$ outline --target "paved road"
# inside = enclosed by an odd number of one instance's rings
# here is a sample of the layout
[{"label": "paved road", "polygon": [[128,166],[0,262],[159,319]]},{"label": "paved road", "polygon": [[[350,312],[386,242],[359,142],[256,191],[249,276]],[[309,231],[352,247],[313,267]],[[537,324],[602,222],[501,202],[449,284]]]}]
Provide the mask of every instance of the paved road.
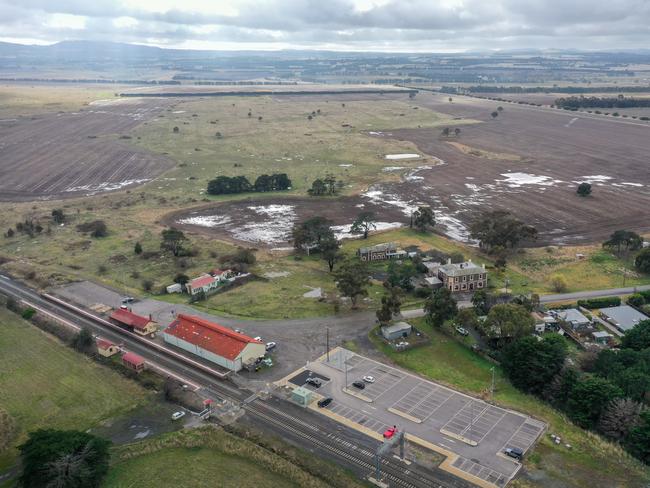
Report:
[{"label": "paved road", "polygon": [[607,289],[601,290],[583,291],[570,293],[546,295],[542,295],[540,298],[540,303],[547,303],[581,299],[602,297],[624,295],[636,293],[636,292],[650,290],[650,285],[641,285],[641,286]]}]

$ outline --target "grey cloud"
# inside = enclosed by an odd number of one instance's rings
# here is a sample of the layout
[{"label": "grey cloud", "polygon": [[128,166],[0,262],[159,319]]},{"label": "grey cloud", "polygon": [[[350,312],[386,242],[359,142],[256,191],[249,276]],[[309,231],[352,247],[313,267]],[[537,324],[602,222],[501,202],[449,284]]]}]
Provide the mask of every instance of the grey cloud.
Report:
[{"label": "grey cloud", "polygon": [[[22,0],[18,3],[13,0],[0,0],[0,37],[29,37],[53,42],[73,38],[135,42],[154,42],[167,45],[177,45],[189,40],[242,43],[281,43],[314,46],[321,44],[334,45],[349,49],[381,48],[386,49],[402,49],[414,46],[419,50],[503,47],[630,47],[630,42],[642,47],[650,45],[650,2],[646,0],[611,0],[604,2],[589,0],[465,0],[454,6],[431,0],[394,0],[363,11],[357,9],[353,0],[242,0],[238,5],[239,14],[231,16],[193,12],[183,8],[181,1],[176,8],[163,12],[154,12],[128,7],[118,0]],[[80,15],[86,18],[87,27],[83,31],[52,27],[47,24],[48,15],[57,13]],[[133,17],[139,23],[128,27],[115,27],[112,20],[123,16]]]}]

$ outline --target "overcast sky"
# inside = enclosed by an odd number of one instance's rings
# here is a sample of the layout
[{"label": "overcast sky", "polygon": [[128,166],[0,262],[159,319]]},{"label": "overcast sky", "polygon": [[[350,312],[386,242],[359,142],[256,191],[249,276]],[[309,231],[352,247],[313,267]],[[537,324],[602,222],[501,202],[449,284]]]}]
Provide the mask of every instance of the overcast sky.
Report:
[{"label": "overcast sky", "polygon": [[615,49],[622,48],[650,48],[650,0],[166,0],[0,0],[0,41],[46,44],[66,40],[108,40],[180,48],[215,49],[282,49],[286,48],[352,50],[446,52],[476,49],[543,48]]}]

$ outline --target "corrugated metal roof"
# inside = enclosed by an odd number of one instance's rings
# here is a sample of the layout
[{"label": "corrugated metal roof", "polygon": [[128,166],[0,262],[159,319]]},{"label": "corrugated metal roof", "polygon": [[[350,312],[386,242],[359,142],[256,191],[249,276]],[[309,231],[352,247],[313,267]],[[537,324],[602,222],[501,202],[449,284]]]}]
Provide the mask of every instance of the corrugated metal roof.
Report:
[{"label": "corrugated metal roof", "polygon": [[97,347],[102,349],[105,350],[112,346],[116,345],[110,341],[103,339],[97,339],[96,341]]},{"label": "corrugated metal roof", "polygon": [[189,285],[193,288],[200,288],[210,284],[216,281],[215,278],[209,275],[205,275],[194,279],[189,282]]},{"label": "corrugated metal roof", "polygon": [[126,353],[122,355],[122,360],[130,364],[137,365],[141,364],[145,362],[144,358],[132,352],[126,352]]},{"label": "corrugated metal roof", "polygon": [[238,333],[231,329],[209,321],[196,316],[182,314],[178,314],[177,319],[163,332],[176,337],[217,355],[233,361],[243,350],[250,343],[262,344],[261,342],[243,334]]},{"label": "corrugated metal roof", "polygon": [[151,320],[147,317],[140,316],[126,309],[120,309],[115,310],[111,313],[110,318],[125,325],[135,328],[140,329],[144,329]]}]

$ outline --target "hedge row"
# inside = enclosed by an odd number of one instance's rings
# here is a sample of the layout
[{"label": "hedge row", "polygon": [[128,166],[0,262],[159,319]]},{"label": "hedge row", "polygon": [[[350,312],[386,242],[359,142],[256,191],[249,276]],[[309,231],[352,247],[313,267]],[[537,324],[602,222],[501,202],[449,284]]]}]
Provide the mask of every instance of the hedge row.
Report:
[{"label": "hedge row", "polygon": [[588,309],[594,309],[612,307],[621,305],[621,301],[620,297],[604,297],[600,298],[596,298],[583,300],[578,300],[577,305]]}]

